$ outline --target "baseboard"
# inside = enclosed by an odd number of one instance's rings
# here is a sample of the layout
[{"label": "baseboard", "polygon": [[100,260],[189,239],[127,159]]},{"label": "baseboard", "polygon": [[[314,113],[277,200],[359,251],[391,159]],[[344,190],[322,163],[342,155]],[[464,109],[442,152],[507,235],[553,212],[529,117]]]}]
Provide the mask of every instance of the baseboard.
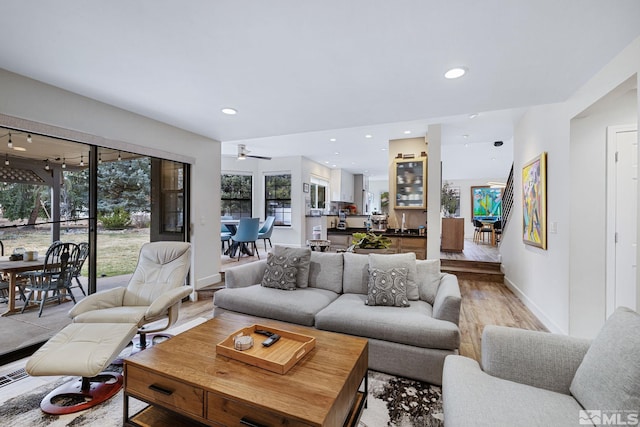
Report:
[{"label": "baseboard", "polygon": [[222,277],[220,273],[217,273],[210,276],[202,278],[197,280],[195,284],[195,289],[196,291],[203,288],[207,287],[213,284],[219,283],[222,281]]},{"label": "baseboard", "polygon": [[505,275],[504,282],[505,284],[541,322],[550,332],[559,334],[568,335],[568,332],[563,330],[545,314],[543,310],[536,304],[525,294],[510,280]]}]

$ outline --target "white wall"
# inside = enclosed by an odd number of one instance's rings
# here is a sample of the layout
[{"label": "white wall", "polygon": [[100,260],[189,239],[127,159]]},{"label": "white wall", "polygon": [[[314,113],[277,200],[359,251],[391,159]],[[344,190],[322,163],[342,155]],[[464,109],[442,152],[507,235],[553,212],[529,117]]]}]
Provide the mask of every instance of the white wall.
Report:
[{"label": "white wall", "polygon": [[[185,152],[193,159],[191,183],[191,240],[193,247],[193,257],[191,275],[192,285],[198,288],[220,281],[220,240],[211,238],[218,235],[220,230],[219,216],[220,160],[220,142],[167,125],[25,77],[0,69],[0,113],[39,124],[62,128],[59,133],[55,129],[51,136],[63,136],[64,129],[90,134],[92,141],[99,141],[103,146],[144,153],[154,152],[157,156],[185,162]],[[4,121],[1,125],[12,125]]]},{"label": "white wall", "polygon": [[614,102],[608,102],[609,96],[593,105],[604,104],[604,108],[592,113],[582,114],[571,121],[570,131],[571,175],[572,188],[571,195],[571,216],[570,298],[569,329],[573,335],[584,336],[592,336],[600,329],[606,319],[605,301],[606,251],[606,222],[607,218],[606,191],[606,159],[607,151],[606,130],[608,126],[636,123],[637,111],[637,94],[635,89],[621,94],[615,94]]},{"label": "white wall", "polygon": [[[515,201],[511,219],[503,236],[501,253],[506,282],[545,324],[551,331],[583,336],[594,336],[602,320],[601,315],[596,323],[587,319],[589,308],[582,310],[579,300],[571,293],[581,288],[590,293],[592,285],[579,286],[578,281],[589,280],[593,284],[600,280],[603,274],[578,275],[598,254],[589,254],[589,248],[597,247],[597,251],[604,250],[598,237],[594,243],[585,229],[572,230],[571,223],[585,221],[588,228],[604,226],[599,213],[594,216],[588,215],[582,207],[587,204],[583,201],[579,210],[572,203],[573,195],[580,197],[585,182],[602,189],[604,177],[600,174],[606,160],[600,157],[601,153],[595,152],[580,158],[571,143],[571,120],[630,77],[640,72],[640,37],[617,56],[578,91],[564,103],[539,106],[529,109],[516,127],[514,138]],[[544,151],[548,152],[547,179],[547,224],[557,223],[557,233],[548,233],[548,251],[522,244],[521,170],[524,164]],[[597,171],[581,165],[583,161],[592,164],[601,163]],[[605,203],[602,194],[595,194],[595,203]],[[638,100],[636,95],[636,122],[638,115]]]}]

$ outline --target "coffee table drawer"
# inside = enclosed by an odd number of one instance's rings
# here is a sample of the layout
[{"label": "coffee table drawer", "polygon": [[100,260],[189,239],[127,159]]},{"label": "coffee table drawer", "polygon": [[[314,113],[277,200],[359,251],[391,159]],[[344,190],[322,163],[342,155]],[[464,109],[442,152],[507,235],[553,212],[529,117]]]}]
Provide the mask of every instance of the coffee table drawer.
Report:
[{"label": "coffee table drawer", "polygon": [[249,425],[264,426],[300,426],[309,427],[309,424],[304,423],[267,411],[260,410],[242,403],[230,400],[210,392],[207,395],[208,402],[206,419],[220,423],[226,426],[245,426]]},{"label": "coffee table drawer", "polygon": [[148,371],[131,366],[127,366],[126,381],[126,386],[127,392],[144,398],[150,402],[160,404],[170,409],[172,408],[176,409],[180,412],[184,412],[203,417],[204,415],[204,392],[203,390]]}]

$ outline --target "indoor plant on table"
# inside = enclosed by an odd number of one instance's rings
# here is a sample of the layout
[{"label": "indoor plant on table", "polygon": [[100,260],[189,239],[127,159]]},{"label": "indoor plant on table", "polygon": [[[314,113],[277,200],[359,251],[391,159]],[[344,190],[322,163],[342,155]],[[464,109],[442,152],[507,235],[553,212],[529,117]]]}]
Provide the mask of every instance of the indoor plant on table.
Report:
[{"label": "indoor plant on table", "polygon": [[395,253],[390,247],[392,242],[391,239],[381,234],[376,234],[372,232],[368,232],[366,233],[353,233],[351,245],[347,250],[348,252],[363,253]]}]

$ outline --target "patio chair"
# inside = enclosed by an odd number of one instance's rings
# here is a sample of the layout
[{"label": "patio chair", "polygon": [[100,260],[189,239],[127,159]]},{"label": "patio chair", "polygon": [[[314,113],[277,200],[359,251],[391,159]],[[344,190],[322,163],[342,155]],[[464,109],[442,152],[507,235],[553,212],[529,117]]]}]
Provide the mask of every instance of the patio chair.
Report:
[{"label": "patio chair", "polygon": [[74,269],[79,257],[80,251],[77,245],[73,243],[56,243],[49,247],[46,254],[43,269],[38,271],[24,273],[23,277],[27,277],[28,281],[24,286],[25,291],[29,291],[24,305],[21,311],[22,314],[29,305],[29,301],[33,298],[33,301],[40,304],[38,317],[41,317],[45,303],[48,301],[57,300],[59,304],[65,295],[61,291],[66,291],[66,295],[70,296],[75,305],[76,301],[70,288],[71,281]]},{"label": "patio chair", "polygon": [[80,289],[84,296],[86,296],[86,292],[85,292],[79,279],[83,265],[88,255],[89,251],[89,245],[86,241],[78,244],[79,250],[80,252],[79,257],[74,267],[73,275],[73,279],[75,279],[76,285],[71,284],[71,289],[76,287]]},{"label": "patio chair", "polygon": [[[126,288],[119,287],[89,295],[83,299],[68,312],[74,323],[137,323],[140,338],[139,345],[143,349],[152,344],[153,340],[147,341],[147,334],[166,330],[176,322],[181,301],[192,292],[192,287],[184,286],[191,260],[191,247],[189,243],[181,242],[160,241],[144,244],[141,249],[136,268]],[[160,325],[146,329],[145,325],[164,319]]]}]

